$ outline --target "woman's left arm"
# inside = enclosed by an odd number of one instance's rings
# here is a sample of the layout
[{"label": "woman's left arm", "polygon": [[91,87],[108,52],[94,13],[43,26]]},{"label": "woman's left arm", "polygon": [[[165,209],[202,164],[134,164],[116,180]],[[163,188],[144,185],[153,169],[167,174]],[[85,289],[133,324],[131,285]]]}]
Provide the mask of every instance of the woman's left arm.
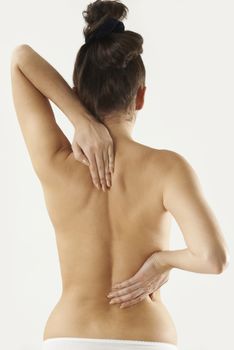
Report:
[{"label": "woman's left arm", "polygon": [[[16,66],[28,81],[45,97],[55,103],[58,107],[68,118],[75,128],[74,138],[72,148],[76,159],[89,166],[91,175],[93,182],[97,187],[101,184],[104,190],[111,182],[111,172],[113,172],[114,155],[113,148],[113,142],[108,130],[103,124],[95,120],[89,112],[82,104],[77,95],[58,72],[42,57],[28,45],[24,44],[16,47],[13,52],[12,57],[12,73]],[[65,147],[62,143],[60,147]]]}]

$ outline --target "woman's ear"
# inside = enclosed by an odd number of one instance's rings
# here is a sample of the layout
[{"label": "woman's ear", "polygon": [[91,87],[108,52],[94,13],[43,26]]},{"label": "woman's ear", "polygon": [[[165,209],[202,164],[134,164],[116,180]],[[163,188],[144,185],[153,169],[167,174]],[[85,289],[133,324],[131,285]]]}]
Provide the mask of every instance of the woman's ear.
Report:
[{"label": "woman's ear", "polygon": [[142,109],[144,104],[144,100],[146,88],[146,86],[141,87],[140,86],[137,92],[136,101],[136,110],[138,110]]},{"label": "woman's ear", "polygon": [[77,89],[74,85],[72,88],[73,91],[77,93]]}]

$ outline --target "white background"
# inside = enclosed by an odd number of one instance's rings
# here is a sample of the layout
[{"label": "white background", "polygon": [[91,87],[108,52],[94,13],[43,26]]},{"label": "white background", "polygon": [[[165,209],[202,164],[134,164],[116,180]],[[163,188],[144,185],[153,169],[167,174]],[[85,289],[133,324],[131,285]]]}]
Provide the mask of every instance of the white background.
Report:
[{"label": "white background", "polygon": [[[231,349],[233,345],[233,297],[234,293],[232,260],[234,244],[233,220],[234,180],[233,153],[234,147],[233,134],[234,52],[233,45],[234,23],[234,8],[232,0],[162,0],[132,1],[123,1],[130,9],[125,28],[141,33],[144,39],[144,50],[143,57],[147,73],[146,81],[147,89],[144,109],[139,112],[133,136],[139,141],[153,147],[171,149],[184,155],[199,175],[206,197],[218,219],[231,252],[231,261],[228,269],[222,275],[202,275],[174,269],[166,288],[162,286],[162,295],[177,327],[180,350],[210,350]],[[60,0],[40,1],[25,0],[15,1],[1,2],[0,27],[0,101],[1,121],[0,136],[1,192],[0,296],[0,347],[5,350],[40,350],[43,331],[48,315],[56,303],[61,291],[61,282],[53,228],[46,211],[41,187],[32,167],[17,121],[11,96],[10,73],[10,58],[13,48],[20,44],[29,44],[52,64],[70,84],[76,52],[84,41],[82,31],[84,24],[82,13],[89,1]],[[71,140],[74,131],[67,118],[53,105],[57,121]],[[175,221],[172,227],[171,249],[184,248],[184,241]]]}]

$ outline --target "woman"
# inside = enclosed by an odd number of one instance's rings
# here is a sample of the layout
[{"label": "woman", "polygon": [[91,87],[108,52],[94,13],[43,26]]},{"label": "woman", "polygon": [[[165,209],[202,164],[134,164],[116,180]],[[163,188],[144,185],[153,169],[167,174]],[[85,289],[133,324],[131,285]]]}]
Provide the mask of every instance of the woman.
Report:
[{"label": "woman", "polygon": [[[83,13],[87,25],[84,31],[85,41],[77,54],[73,76],[74,86],[72,90],[57,71],[28,45],[20,45],[13,51],[11,68],[13,97],[19,123],[36,173],[42,186],[49,215],[55,230],[62,277],[62,294],[46,323],[43,340],[43,350],[134,349],[177,350],[177,333],[172,319],[160,296],[160,287],[168,281],[170,271],[174,268],[205,274],[219,274],[228,266],[228,250],[222,233],[215,217],[204,198],[198,178],[193,168],[184,157],[173,151],[152,148],[134,141],[131,134],[136,118],[137,111],[143,108],[145,91],[145,68],[141,57],[143,40],[140,34],[125,29],[122,21],[127,15],[128,7],[117,1],[97,1],[90,4]],[[72,145],[57,125],[49,102],[49,98],[64,112],[75,127],[75,135]],[[186,249],[169,251],[169,234],[172,215],[180,227],[187,245]],[[98,191],[91,182],[90,173],[94,183],[101,182],[103,191]],[[113,173],[113,160],[116,168]]]}]

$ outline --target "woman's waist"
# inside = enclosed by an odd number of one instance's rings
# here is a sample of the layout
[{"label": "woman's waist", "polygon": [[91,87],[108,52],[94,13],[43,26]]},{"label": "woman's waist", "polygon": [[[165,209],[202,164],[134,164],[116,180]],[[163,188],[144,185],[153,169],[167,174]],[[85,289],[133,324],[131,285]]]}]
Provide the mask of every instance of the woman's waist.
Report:
[{"label": "woman's waist", "polygon": [[154,302],[148,297],[136,304],[126,308],[121,309],[117,304],[110,304],[105,296],[101,298],[96,297],[96,299],[88,296],[86,298],[72,295],[63,294],[51,313],[47,322],[45,330],[44,337],[67,336],[95,338],[124,339],[135,339],[176,342],[176,331],[172,320],[164,304],[157,297]]},{"label": "woman's waist", "polygon": [[[109,291],[101,285],[99,288],[96,286],[92,288],[86,288],[83,286],[71,286],[69,287],[63,288],[62,294],[59,301],[60,305],[71,305],[71,308],[77,311],[77,312],[83,310],[90,309],[98,311],[100,308],[102,315],[105,310],[109,315],[109,313],[124,310],[119,306],[125,301],[120,296],[116,297],[114,305],[109,303],[112,298],[107,297]],[[139,305],[146,305],[154,307],[154,306],[159,304],[163,305],[160,293],[160,289],[159,289],[153,293],[152,298],[148,295],[141,301],[134,305],[123,308],[131,312],[139,307]]]},{"label": "woman's waist", "polygon": [[114,326],[119,323],[128,325],[130,324],[136,326],[139,324],[142,328],[142,321],[144,318],[144,323],[154,326],[171,323],[170,315],[166,307],[160,297],[159,291],[155,292],[154,301],[148,296],[144,299],[136,304],[124,308],[120,308],[120,303],[109,304],[109,300],[106,295],[99,295],[95,294],[95,296],[90,293],[86,295],[69,291],[62,294],[58,302],[52,311],[50,317],[51,320],[55,320],[62,319],[66,322],[72,322],[76,324],[82,323],[84,325],[87,320],[87,324],[105,324],[110,326],[111,322]]}]

